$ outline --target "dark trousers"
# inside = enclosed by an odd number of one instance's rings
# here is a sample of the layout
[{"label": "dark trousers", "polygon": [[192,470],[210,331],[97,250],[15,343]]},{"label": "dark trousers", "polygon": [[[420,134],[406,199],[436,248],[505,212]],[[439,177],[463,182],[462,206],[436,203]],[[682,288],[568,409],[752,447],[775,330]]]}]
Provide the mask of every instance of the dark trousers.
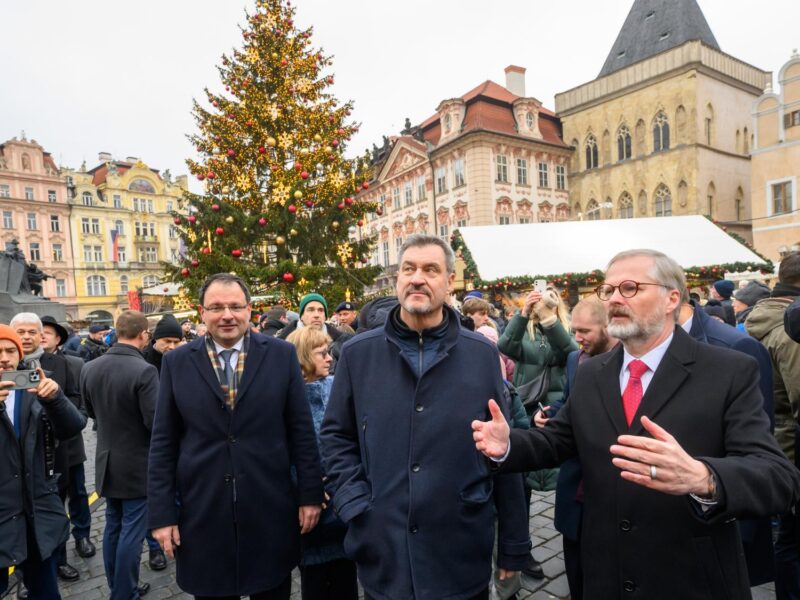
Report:
[{"label": "dark trousers", "polygon": [[[36,542],[29,527],[28,536],[28,556],[26,560],[20,563],[17,567],[23,574],[23,582],[29,593],[29,600],[60,600],[61,598],[58,587],[57,570],[57,557],[55,552],[43,561],[39,555]],[[2,568],[0,572],[0,593],[8,588],[8,569]]]},{"label": "dark trousers", "polygon": [[316,565],[306,565],[300,567],[302,600],[358,600],[358,593],[356,567],[354,562],[346,559],[340,559]]},{"label": "dark trousers", "polygon": [[103,557],[108,585],[111,591],[111,600],[134,600],[138,598],[138,583],[142,545],[146,531],[146,498],[126,499],[106,498],[106,524],[103,541]]},{"label": "dark trousers", "polygon": [[569,587],[571,600],[581,600],[583,596],[582,593],[583,574],[581,560],[580,540],[576,541],[569,539],[565,536],[562,536],[565,568]]},{"label": "dark trousers", "polygon": [[[249,595],[250,600],[289,600],[291,593],[291,574],[277,587],[269,590]],[[239,594],[234,596],[195,596],[195,600],[240,600]]]},{"label": "dark trousers", "polygon": [[800,529],[798,525],[798,517],[790,512],[779,516],[774,546],[775,570],[775,588],[777,600],[800,600]]},{"label": "dark trousers", "polygon": [[[89,538],[91,523],[91,515],[88,502],[88,496],[85,484],[85,476],[84,463],[70,467],[66,486],[58,489],[62,502],[68,500],[68,510],[72,528],[72,535],[75,540]],[[66,541],[56,550],[58,565],[67,564]]]},{"label": "dark trousers", "polygon": [[[468,600],[489,600],[490,596],[490,592],[488,586],[486,589],[473,596]],[[364,596],[364,600],[374,600],[374,598],[370,596],[365,592]]]}]

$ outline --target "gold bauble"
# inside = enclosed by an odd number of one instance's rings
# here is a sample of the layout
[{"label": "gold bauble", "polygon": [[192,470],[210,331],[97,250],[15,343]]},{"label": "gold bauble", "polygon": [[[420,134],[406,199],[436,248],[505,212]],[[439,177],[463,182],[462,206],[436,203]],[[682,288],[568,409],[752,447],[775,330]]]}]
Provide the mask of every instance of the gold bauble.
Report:
[{"label": "gold bauble", "polygon": [[334,229],[338,229],[340,225],[341,224],[337,221],[333,221],[331,224],[331,227]]},{"label": "gold bauble", "polygon": [[280,56],[276,53],[272,53],[271,57],[274,59],[278,59],[279,57]]},{"label": "gold bauble", "polygon": [[277,245],[281,246],[285,244],[286,240],[283,236],[277,236],[275,241]]},{"label": "gold bauble", "polygon": [[224,194],[228,194],[230,192],[230,188],[228,186],[224,186],[222,189],[222,191]]},{"label": "gold bauble", "polygon": [[266,143],[267,145],[271,147],[275,147],[277,143],[275,138],[271,137],[268,137]]},{"label": "gold bauble", "polygon": [[299,190],[298,190],[294,192],[294,198],[298,200],[302,199],[303,195],[301,191]]},{"label": "gold bauble", "polygon": [[300,150],[300,154],[306,156],[304,155],[308,155],[310,153],[310,149],[308,148],[303,148]]},{"label": "gold bauble", "polygon": [[289,233],[291,237],[292,236],[296,236],[300,233],[295,229],[291,229]]},{"label": "gold bauble", "polygon": [[322,139],[321,135],[317,134],[314,135],[314,140],[317,142],[321,142],[322,140]]},{"label": "gold bauble", "polygon": [[234,223],[235,220],[233,216],[229,216],[225,218],[225,221],[230,224]]},{"label": "gold bauble", "polygon": [[329,154],[333,152],[333,148],[330,146],[326,146],[325,148],[325,152],[329,153]]}]

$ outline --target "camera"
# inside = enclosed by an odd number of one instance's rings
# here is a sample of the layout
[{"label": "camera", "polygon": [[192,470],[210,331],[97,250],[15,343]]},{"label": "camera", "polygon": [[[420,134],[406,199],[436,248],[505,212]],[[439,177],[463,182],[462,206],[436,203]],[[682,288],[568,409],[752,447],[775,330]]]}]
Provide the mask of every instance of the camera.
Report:
[{"label": "camera", "polygon": [[14,383],[14,386],[10,389],[23,390],[34,388],[38,386],[42,378],[37,370],[20,370],[18,371],[8,371],[2,373],[2,381],[10,381]]}]

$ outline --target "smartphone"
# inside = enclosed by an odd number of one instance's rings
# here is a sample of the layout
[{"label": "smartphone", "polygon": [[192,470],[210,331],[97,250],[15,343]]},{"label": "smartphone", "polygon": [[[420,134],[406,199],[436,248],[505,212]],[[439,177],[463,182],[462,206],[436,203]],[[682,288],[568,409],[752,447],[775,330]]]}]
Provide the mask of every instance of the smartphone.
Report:
[{"label": "smartphone", "polygon": [[546,280],[542,279],[538,279],[534,280],[534,290],[537,292],[541,293],[545,293],[547,288],[547,284]]},{"label": "smartphone", "polygon": [[537,402],[538,406],[541,412],[544,417],[548,418],[548,414],[547,411],[548,411],[550,407],[547,407],[543,406],[541,402]]},{"label": "smartphone", "polygon": [[38,371],[34,370],[21,370],[17,371],[3,371],[0,380],[13,382],[14,386],[9,389],[20,390],[25,390],[38,387],[40,380],[40,375]]}]

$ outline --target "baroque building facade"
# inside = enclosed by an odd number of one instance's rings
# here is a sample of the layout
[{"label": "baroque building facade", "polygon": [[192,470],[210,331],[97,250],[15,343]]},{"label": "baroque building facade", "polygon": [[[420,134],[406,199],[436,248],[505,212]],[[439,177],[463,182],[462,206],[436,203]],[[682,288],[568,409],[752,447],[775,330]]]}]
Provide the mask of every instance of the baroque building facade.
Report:
[{"label": "baroque building facade", "polygon": [[188,187],[187,176],[179,176],[173,181],[167,170],[162,174],[134,157],[116,161],[108,153],[101,153],[96,168],[64,171],[72,212],[70,222],[72,237],[74,241],[75,284],[78,291],[78,319],[108,321],[116,318],[117,314],[129,306],[129,292],[158,285],[163,277],[163,262],[177,263],[179,259],[179,237],[173,223],[173,211],[181,211],[179,202]]},{"label": "baroque building facade", "polygon": [[19,139],[13,138],[0,145],[0,241],[3,249],[16,239],[28,262],[36,265],[49,277],[41,283],[43,295],[64,304],[68,315],[75,314],[77,306],[76,292],[73,269],[72,239],[69,224],[70,209],[65,182],[50,153],[46,152],[35,140],[27,140],[23,132]]},{"label": "baroque building facade", "polygon": [[722,52],[695,0],[675,0],[668,5],[659,0],[636,0],[597,79],[556,95],[555,106],[563,128],[563,137],[575,150],[569,169],[571,210],[572,219],[628,218],[696,214],[707,215],[751,241],[750,156],[752,141],[751,108],[772,75]]},{"label": "baroque building facade", "polygon": [[774,92],[771,87],[753,104],[753,133],[751,192],[753,207],[753,235],[755,248],[772,260],[779,261],[787,253],[800,250],[800,199],[798,195],[798,184],[800,180],[800,54],[795,50],[793,56],[780,70],[778,80],[780,89]]},{"label": "baroque building facade", "polygon": [[525,68],[510,65],[506,70],[506,87],[487,80],[460,97],[442,100],[434,115],[415,127],[409,121],[399,137],[384,138],[383,148],[373,147],[372,176],[368,189],[358,197],[377,203],[377,212],[369,214],[355,235],[372,235],[377,241],[371,262],[387,269],[377,285],[391,285],[396,268],[398,250],[407,236],[416,233],[436,234],[449,241],[451,233],[458,227],[481,225],[503,225],[568,220],[570,208],[567,173],[571,150],[563,141],[559,119],[539,101],[525,94]]}]

